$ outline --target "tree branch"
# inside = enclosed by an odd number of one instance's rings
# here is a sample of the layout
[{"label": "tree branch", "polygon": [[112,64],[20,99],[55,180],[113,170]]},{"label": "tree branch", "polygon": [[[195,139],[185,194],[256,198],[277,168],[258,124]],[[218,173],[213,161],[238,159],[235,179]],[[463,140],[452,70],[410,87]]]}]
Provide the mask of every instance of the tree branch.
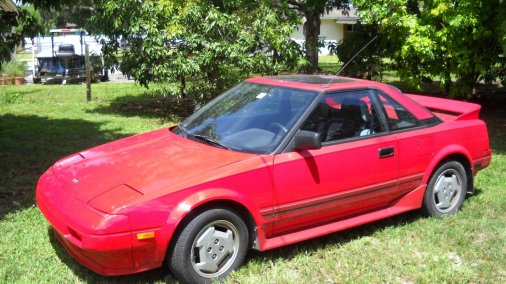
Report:
[{"label": "tree branch", "polygon": [[303,11],[303,4],[301,2],[294,0],[287,0],[287,3],[291,5],[296,9],[300,11]]}]

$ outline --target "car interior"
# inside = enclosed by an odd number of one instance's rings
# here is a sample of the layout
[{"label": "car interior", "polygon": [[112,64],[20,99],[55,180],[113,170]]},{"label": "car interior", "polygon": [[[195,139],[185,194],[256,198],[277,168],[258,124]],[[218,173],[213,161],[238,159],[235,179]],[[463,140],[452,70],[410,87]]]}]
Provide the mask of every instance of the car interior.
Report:
[{"label": "car interior", "polygon": [[374,106],[370,102],[369,97],[365,94],[352,94],[350,95],[342,94],[330,95],[320,102],[316,109],[310,116],[304,124],[301,129],[320,133],[322,142],[327,142],[337,140],[370,135],[382,131]]},{"label": "car interior", "polygon": [[[279,142],[300,117],[304,111],[307,104],[312,98],[306,94],[302,93],[298,93],[294,90],[285,90],[266,94],[266,96],[271,96],[269,100],[258,100],[251,103],[250,107],[252,111],[249,113],[249,107],[245,107],[244,111],[221,118],[217,131],[222,138],[222,142],[232,146],[239,145],[253,151],[266,151],[279,143]],[[221,129],[227,129],[222,132]]]}]

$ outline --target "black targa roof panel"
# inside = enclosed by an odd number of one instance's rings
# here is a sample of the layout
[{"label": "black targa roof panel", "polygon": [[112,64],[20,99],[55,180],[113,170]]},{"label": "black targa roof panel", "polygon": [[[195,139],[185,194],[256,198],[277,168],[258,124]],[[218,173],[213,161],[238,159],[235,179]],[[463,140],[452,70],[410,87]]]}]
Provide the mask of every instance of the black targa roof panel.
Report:
[{"label": "black targa roof panel", "polygon": [[306,75],[287,75],[285,76],[271,76],[266,78],[281,81],[285,81],[305,83],[312,84],[326,84],[333,83],[331,84],[339,83],[350,82],[354,81],[348,78],[343,78],[331,76]]}]

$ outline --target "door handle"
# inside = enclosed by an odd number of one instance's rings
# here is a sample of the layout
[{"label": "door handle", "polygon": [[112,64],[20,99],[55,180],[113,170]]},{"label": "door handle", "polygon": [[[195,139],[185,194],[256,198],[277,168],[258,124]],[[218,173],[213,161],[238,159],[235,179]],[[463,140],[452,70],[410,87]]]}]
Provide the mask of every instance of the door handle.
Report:
[{"label": "door handle", "polygon": [[390,157],[394,155],[394,147],[386,147],[388,148],[383,148],[379,149],[379,158],[385,158]]}]

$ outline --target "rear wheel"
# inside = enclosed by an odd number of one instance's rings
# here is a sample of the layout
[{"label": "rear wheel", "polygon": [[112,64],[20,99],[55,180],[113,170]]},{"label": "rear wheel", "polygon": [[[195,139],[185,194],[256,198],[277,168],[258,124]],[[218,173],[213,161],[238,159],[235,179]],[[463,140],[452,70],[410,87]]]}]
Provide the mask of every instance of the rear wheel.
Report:
[{"label": "rear wheel", "polygon": [[432,176],[427,187],[424,197],[422,209],[425,214],[429,216],[434,216],[441,217],[453,215],[460,209],[465,198],[467,187],[467,174],[462,164],[456,161],[448,161],[438,167]]},{"label": "rear wheel", "polygon": [[220,280],[227,276],[229,273],[241,265],[244,260],[249,242],[247,227],[240,217],[232,211],[224,209],[211,209],[198,215],[186,225],[179,235],[173,248],[171,256],[168,260],[171,271],[177,278],[186,283],[210,283],[214,280]]}]

